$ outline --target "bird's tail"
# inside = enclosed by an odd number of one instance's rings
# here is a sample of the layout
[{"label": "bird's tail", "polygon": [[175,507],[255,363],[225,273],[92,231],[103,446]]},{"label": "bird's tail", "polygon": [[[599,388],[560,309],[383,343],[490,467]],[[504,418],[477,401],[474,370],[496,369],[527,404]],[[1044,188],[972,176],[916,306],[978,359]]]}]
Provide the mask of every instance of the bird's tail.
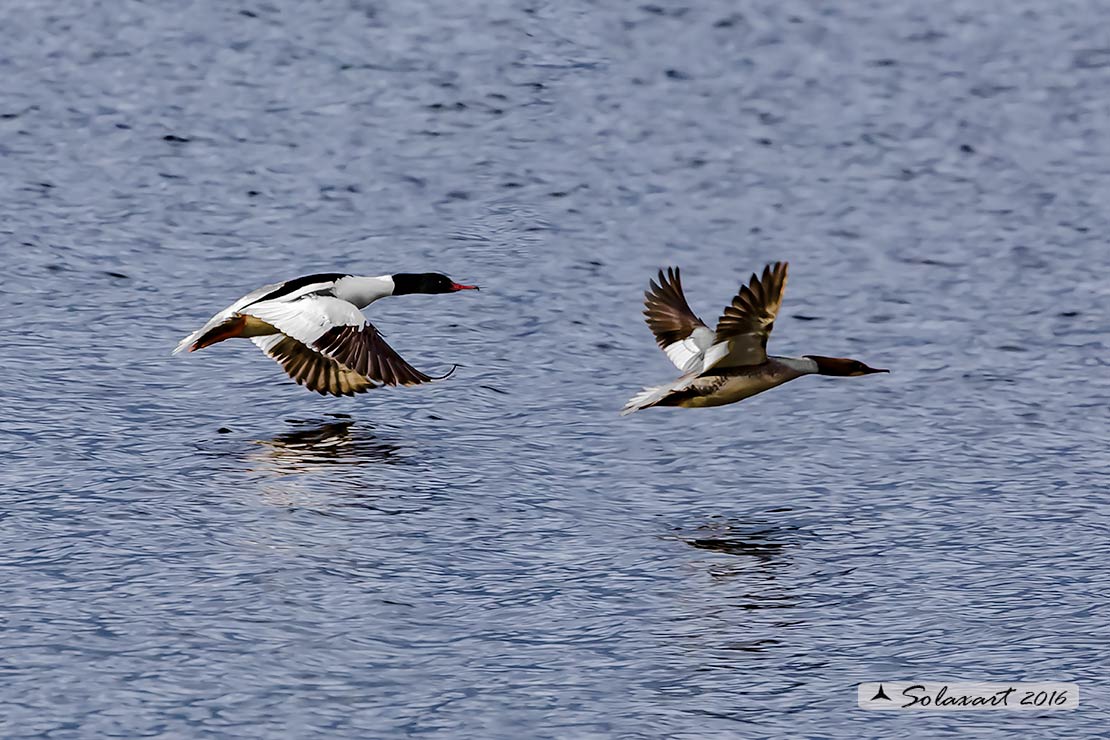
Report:
[{"label": "bird's tail", "polygon": [[674,393],[685,389],[698,377],[698,373],[692,372],[686,374],[672,382],[664,385],[645,388],[631,398],[620,412],[620,416],[625,416],[640,410],[656,406]]},{"label": "bird's tail", "polygon": [[233,337],[241,336],[246,325],[246,317],[238,316],[219,322],[210,322],[200,329],[181,340],[172,353],[177,354],[187,349],[191,352]]},{"label": "bird's tail", "polygon": [[204,332],[198,331],[190,334],[180,341],[172,352],[172,354],[176,355],[190,348],[190,347],[199,337]]},{"label": "bird's tail", "polygon": [[667,394],[660,392],[664,387],[645,387],[642,391],[633,396],[625,405],[620,412],[620,416],[625,416],[640,410],[653,406]]}]

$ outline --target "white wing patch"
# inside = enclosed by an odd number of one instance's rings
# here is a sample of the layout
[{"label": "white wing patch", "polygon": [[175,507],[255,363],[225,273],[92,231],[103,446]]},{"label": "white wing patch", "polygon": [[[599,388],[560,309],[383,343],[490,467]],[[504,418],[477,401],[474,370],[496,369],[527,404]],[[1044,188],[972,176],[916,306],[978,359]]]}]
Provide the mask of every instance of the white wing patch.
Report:
[{"label": "white wing patch", "polygon": [[679,370],[684,372],[700,371],[703,365],[703,358],[707,348],[711,346],[714,334],[711,330],[704,326],[696,328],[688,337],[668,345],[664,349],[665,354]]}]

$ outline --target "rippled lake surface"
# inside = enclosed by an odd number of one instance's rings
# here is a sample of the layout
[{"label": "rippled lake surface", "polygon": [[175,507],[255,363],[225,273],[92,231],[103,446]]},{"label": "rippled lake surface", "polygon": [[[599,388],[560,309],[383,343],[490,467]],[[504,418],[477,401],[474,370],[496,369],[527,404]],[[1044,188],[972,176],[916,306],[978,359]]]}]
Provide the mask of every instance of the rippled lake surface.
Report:
[{"label": "rippled lake surface", "polygon": [[[1110,305],[1110,50],[1107,6],[1094,2],[542,2],[35,2],[0,4],[0,246],[3,256],[0,509],[0,734],[6,737],[813,737],[1089,737],[1108,725],[1110,549],[1107,316]],[[219,308],[264,282],[329,270],[368,274],[438,269],[482,292],[400,298],[374,305],[369,315],[407,359],[428,372],[461,366],[447,382],[335,400],[304,392],[246,341],[171,359],[172,346]],[[711,321],[750,272],[781,258],[793,269],[771,350],[856,357],[893,374],[854,379],[808,378],[728,408],[616,414],[629,394],[676,375],[641,321],[641,293],[658,266],[680,264],[694,309]],[[1075,712],[886,715],[855,709],[857,681],[908,679],[1077,681],[1084,693]]]}]

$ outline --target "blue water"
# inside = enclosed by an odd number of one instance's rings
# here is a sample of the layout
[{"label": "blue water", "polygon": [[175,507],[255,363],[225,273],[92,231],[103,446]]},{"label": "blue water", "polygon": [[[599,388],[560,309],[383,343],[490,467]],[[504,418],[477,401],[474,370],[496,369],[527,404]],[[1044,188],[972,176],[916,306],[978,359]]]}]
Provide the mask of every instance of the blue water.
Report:
[{"label": "blue water", "polygon": [[[1101,2],[652,2],[398,2],[363,0],[166,3],[10,0],[0,7],[0,247],[4,263],[0,397],[0,736],[16,738],[261,737],[628,738],[1093,737],[1106,729],[1110,574],[1107,331],[1110,215],[1110,12]],[[333,269],[363,274],[437,269],[482,292],[399,298],[372,306],[371,318],[410,362],[429,373],[462,366],[447,382],[335,400],[304,392],[246,341],[171,359],[175,342],[236,297],[266,282]],[[791,261],[791,279],[771,350],[855,357],[893,373],[857,379],[808,378],[728,408],[615,414],[633,391],[676,375],[641,322],[641,293],[658,266],[680,263],[693,307],[710,322],[749,273],[778,258]],[[880,714],[855,709],[856,682],[893,679],[1077,681],[1082,707],[1073,712]]]}]

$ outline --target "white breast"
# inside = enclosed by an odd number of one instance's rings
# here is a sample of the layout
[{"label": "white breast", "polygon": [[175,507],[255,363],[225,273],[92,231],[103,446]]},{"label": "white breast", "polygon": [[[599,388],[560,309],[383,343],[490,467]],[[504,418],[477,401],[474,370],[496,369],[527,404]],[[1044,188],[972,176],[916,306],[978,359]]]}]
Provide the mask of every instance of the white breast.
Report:
[{"label": "white breast", "polygon": [[335,296],[362,308],[377,300],[392,295],[395,287],[392,276],[385,275],[375,277],[347,276],[336,281],[333,290]]}]

